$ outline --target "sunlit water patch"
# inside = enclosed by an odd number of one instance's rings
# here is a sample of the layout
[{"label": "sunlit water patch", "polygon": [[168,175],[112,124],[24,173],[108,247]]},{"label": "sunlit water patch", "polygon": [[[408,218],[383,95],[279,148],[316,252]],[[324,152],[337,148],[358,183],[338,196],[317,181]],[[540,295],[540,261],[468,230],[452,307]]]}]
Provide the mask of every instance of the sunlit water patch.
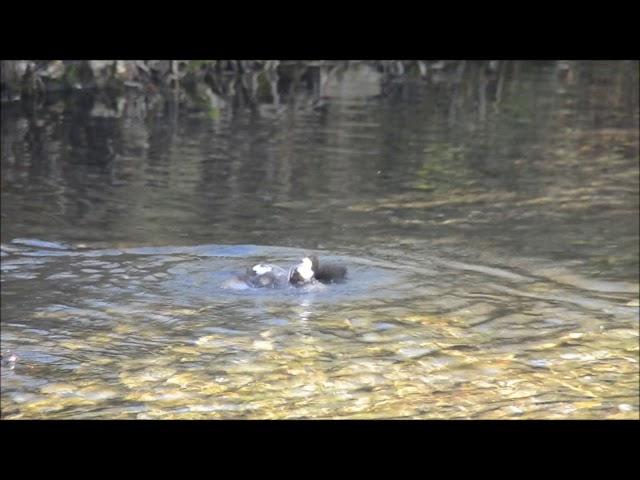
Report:
[{"label": "sunlit water patch", "polygon": [[[393,255],[381,248],[367,257],[319,251],[321,258],[348,266],[348,281],[313,293],[297,289],[252,289],[238,292],[220,287],[226,279],[259,261],[287,264],[310,252],[306,250],[252,245],[207,245],[188,247],[81,248],[21,240],[6,246],[2,264],[3,298],[2,351],[18,356],[14,362],[3,361],[2,390],[4,418],[286,418],[600,418],[637,417],[638,331],[637,295],[623,285],[598,283],[564,270],[554,279],[554,270],[541,263],[534,268],[468,262],[439,256]],[[42,287],[36,295],[24,288],[35,278]],[[31,313],[23,314],[25,301]]]}]

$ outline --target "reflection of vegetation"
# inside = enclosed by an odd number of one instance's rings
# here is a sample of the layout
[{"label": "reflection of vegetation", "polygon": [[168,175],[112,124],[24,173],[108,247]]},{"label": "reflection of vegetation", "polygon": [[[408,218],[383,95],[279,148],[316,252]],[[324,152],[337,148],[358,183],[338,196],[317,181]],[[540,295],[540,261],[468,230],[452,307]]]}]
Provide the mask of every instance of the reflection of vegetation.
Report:
[{"label": "reflection of vegetation", "polygon": [[[482,202],[483,209],[502,208],[509,219],[534,214],[574,215],[589,208],[588,196],[599,195],[600,180],[619,176],[623,188],[638,189],[628,159],[637,157],[638,143],[637,108],[605,109],[604,105],[627,105],[637,98],[637,67],[631,62],[426,62],[417,76],[408,67],[376,62],[194,62],[40,62],[29,66],[42,72],[37,83],[52,85],[53,79],[79,82],[93,75],[96,87],[64,95],[47,92],[28,101],[3,103],[2,114],[2,128],[3,185],[28,181],[27,177],[50,176],[57,187],[38,216],[70,216],[74,222],[91,224],[116,222],[110,230],[126,237],[137,234],[128,229],[139,220],[149,229],[158,228],[158,215],[174,220],[177,228],[192,228],[193,217],[176,207],[182,200],[216,205],[206,209],[207,218],[246,238],[256,231],[269,231],[274,223],[297,220],[300,238],[315,218],[338,236],[351,221],[365,221],[352,213],[393,208],[416,211],[395,220],[411,225],[436,219],[418,213],[420,205],[440,215],[444,206]],[[99,76],[120,78],[124,85],[122,91],[100,87]],[[441,222],[470,222],[466,209],[441,217]],[[138,187],[146,182],[172,186],[170,193]],[[4,63],[4,67],[26,76],[18,62]],[[586,191],[576,191],[575,178],[593,187]],[[105,200],[126,201],[131,205],[114,208]],[[347,97],[338,76],[352,83]],[[190,147],[185,154],[183,130],[187,128]],[[550,184],[539,183],[542,176],[556,179]],[[256,218],[257,225],[247,226],[246,217]],[[147,179],[149,170],[159,176]],[[322,213],[331,208],[331,219]]]},{"label": "reflection of vegetation", "polygon": [[465,147],[441,143],[430,143],[425,150],[425,154],[426,160],[423,166],[417,172],[419,179],[413,188],[427,191],[434,190],[438,187],[447,189],[462,182],[470,176],[464,160]]}]

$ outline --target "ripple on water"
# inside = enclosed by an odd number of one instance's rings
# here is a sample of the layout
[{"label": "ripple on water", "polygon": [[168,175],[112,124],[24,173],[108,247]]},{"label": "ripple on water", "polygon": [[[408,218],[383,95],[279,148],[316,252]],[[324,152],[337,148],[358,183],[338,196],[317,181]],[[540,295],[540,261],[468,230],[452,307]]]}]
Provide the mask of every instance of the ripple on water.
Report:
[{"label": "ripple on water", "polygon": [[[221,288],[225,280],[264,260],[288,266],[309,252],[301,249],[247,245],[77,250],[48,249],[32,244],[27,251],[9,251],[3,261],[3,280],[38,274],[50,281],[42,299],[33,299],[33,315],[3,324],[3,348],[18,345],[21,362],[8,380],[12,389],[21,382],[50,399],[18,397],[31,406],[16,413],[16,397],[10,396],[12,416],[101,416],[86,409],[87,400],[113,408],[114,400],[125,398],[120,414],[164,418],[184,416],[191,405],[202,413],[230,417],[279,418],[309,416],[403,416],[486,417],[543,415],[527,399],[563,398],[566,415],[581,416],[588,405],[569,405],[575,393],[584,389],[591,395],[615,395],[611,382],[621,383],[619,371],[637,372],[637,308],[617,285],[618,298],[593,297],[584,281],[546,283],[527,271],[425,258],[374,254],[368,258],[319,251],[320,260],[343,262],[349,269],[349,281],[315,292],[298,289],[233,291]],[[637,404],[623,396],[612,407],[619,416],[636,413]],[[478,397],[462,410],[448,410],[451,399],[473,394]],[[564,377],[581,369],[583,376]],[[57,409],[57,401],[73,409]],[[514,378],[523,384],[505,384]],[[437,399],[425,406],[424,398]],[[628,345],[621,355],[619,345]],[[88,380],[98,384],[88,389]]]},{"label": "ripple on water", "polygon": [[68,246],[62,243],[34,239],[18,238],[11,241],[11,243],[31,247],[40,248],[44,248],[60,250],[64,250],[68,249]]},{"label": "ripple on water", "polygon": [[165,290],[201,303],[223,298],[233,298],[256,299],[262,301],[272,300],[287,303],[299,303],[302,298],[312,298],[314,302],[338,302],[348,300],[362,300],[368,298],[395,298],[413,293],[416,280],[412,278],[413,272],[390,268],[387,262],[342,255],[327,254],[323,252],[316,252],[321,261],[341,263],[348,268],[348,277],[346,282],[339,284],[331,284],[321,289],[303,289],[299,288],[234,290],[222,288],[226,281],[243,272],[250,266],[256,263],[267,261],[287,267],[311,252],[287,248],[251,246],[241,250],[250,250],[253,254],[249,257],[242,256],[226,257],[221,255],[214,258],[204,258],[194,261],[186,261],[167,270],[170,276],[163,284]]}]

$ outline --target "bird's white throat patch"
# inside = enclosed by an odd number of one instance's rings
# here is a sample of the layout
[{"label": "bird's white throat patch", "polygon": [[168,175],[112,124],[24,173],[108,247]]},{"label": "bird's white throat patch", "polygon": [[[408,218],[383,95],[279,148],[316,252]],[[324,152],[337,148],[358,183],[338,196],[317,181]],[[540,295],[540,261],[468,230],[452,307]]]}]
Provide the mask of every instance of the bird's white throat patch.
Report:
[{"label": "bird's white throat patch", "polygon": [[305,281],[309,281],[313,277],[314,273],[312,269],[312,261],[307,257],[302,260],[302,262],[298,265],[297,270],[298,272]]},{"label": "bird's white throat patch", "polygon": [[272,270],[271,266],[262,264],[257,264],[259,265],[256,265],[252,268],[254,272],[258,275],[262,275],[266,273],[271,272]]}]

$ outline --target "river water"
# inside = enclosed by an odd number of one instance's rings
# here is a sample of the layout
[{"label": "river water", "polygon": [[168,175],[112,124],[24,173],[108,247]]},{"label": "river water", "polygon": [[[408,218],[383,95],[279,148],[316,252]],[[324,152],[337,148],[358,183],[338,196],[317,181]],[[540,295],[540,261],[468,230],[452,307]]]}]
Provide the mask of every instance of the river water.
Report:
[{"label": "river water", "polygon": [[[206,419],[375,418],[476,419],[639,418],[639,103],[637,62],[502,62],[495,70],[469,61],[433,71],[425,78],[389,77],[362,63],[340,72],[321,71],[315,84],[294,91],[281,84],[249,106],[223,98],[208,110],[155,108],[131,93],[113,101],[85,92],[33,105],[2,104],[1,259],[1,416],[7,419]],[[225,290],[224,282],[254,263],[266,261],[288,266],[310,252],[349,268],[348,281],[319,290]]]}]

